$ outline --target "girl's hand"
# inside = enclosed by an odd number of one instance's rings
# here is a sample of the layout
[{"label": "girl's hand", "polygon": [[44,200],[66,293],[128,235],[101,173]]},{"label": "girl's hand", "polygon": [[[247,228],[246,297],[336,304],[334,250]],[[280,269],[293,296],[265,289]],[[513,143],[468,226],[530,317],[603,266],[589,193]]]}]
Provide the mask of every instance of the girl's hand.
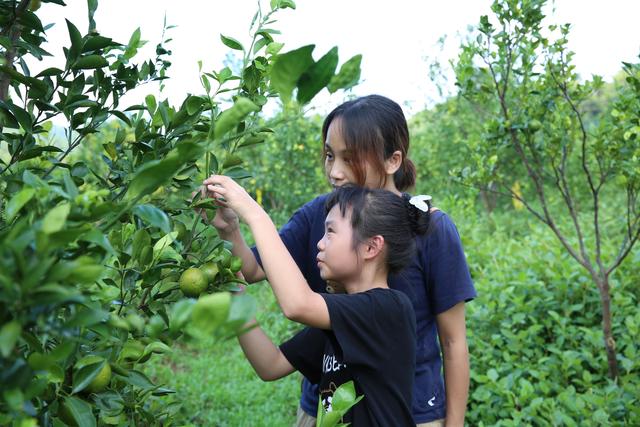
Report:
[{"label": "girl's hand", "polygon": [[[231,209],[246,222],[251,215],[263,212],[262,208],[251,197],[246,190],[229,177],[220,175],[213,175],[204,181],[207,190],[224,210]],[[226,220],[230,218],[230,214],[223,212],[218,212],[215,217],[219,219],[218,224],[222,225]]]},{"label": "girl's hand", "polygon": [[[220,203],[216,201],[215,203],[218,207],[215,211],[215,215],[212,220],[209,218],[205,209],[199,208],[195,209],[205,222],[214,226],[223,238],[235,232],[239,227],[239,221],[238,217],[232,209],[225,207]],[[199,190],[201,199],[214,198],[213,194],[207,191],[206,187],[208,180],[205,180]],[[196,193],[192,193],[192,197],[195,197]]]}]

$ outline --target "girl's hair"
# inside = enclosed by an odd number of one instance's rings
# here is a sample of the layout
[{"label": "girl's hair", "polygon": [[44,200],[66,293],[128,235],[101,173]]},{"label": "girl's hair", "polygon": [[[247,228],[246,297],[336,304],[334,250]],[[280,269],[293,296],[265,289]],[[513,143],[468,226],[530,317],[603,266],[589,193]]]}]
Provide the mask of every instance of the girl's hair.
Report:
[{"label": "girl's hair", "polygon": [[386,250],[386,263],[389,273],[395,273],[403,269],[409,262],[415,251],[415,236],[424,234],[428,231],[430,220],[430,213],[422,211],[409,203],[409,197],[405,195],[401,197],[389,191],[381,189],[372,189],[351,185],[345,185],[332,192],[327,199],[325,207],[327,213],[338,204],[342,217],[346,215],[347,209],[351,209],[351,223],[354,239],[354,247],[372,237],[380,234],[384,239]]},{"label": "girl's hair", "polygon": [[[400,151],[402,155],[402,164],[393,176],[395,185],[401,192],[414,186],[416,178],[416,170],[412,161],[408,159],[409,143],[409,133],[407,123],[401,108],[397,103],[385,97],[378,95],[369,95],[346,102],[334,109],[325,119],[322,130],[323,146],[325,147],[329,126],[336,119],[340,118],[341,132],[348,150],[355,154],[354,158],[353,169],[358,185],[364,185],[366,172],[365,164],[369,163],[382,177],[381,187],[385,185],[386,177],[384,162],[396,151]],[[326,149],[323,148],[326,160]]]}]

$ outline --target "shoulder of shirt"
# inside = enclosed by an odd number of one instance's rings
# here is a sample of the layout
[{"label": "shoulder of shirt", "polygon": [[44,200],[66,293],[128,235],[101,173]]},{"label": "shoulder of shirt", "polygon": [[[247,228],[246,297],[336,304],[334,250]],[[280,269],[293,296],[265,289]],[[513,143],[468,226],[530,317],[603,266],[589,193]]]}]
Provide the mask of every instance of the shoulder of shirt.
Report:
[{"label": "shoulder of shirt", "polygon": [[316,211],[320,209],[324,214],[324,209],[326,200],[330,193],[327,193],[320,195],[309,201],[303,205],[300,209],[303,210]]},{"label": "shoulder of shirt", "polygon": [[407,306],[412,308],[413,306],[408,296],[403,292],[396,289],[386,288],[374,288],[365,292],[370,292],[370,295],[379,295],[380,297],[392,299],[401,305]]}]

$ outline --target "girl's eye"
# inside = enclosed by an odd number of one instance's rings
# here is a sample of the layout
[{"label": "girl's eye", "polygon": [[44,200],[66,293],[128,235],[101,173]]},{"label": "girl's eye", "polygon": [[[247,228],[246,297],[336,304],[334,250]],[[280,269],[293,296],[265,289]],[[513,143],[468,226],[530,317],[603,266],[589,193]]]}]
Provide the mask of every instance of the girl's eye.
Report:
[{"label": "girl's eye", "polygon": [[333,160],[333,154],[328,152],[326,154],[326,159],[329,160]]}]

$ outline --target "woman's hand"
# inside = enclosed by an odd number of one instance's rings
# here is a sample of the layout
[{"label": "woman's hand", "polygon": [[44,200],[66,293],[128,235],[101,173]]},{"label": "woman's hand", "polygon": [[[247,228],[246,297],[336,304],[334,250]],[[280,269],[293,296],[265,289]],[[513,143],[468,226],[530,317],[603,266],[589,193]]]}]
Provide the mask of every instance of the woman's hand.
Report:
[{"label": "woman's hand", "polygon": [[227,229],[230,227],[237,227],[237,217],[233,218],[236,215],[240,217],[247,223],[252,214],[262,213],[264,211],[255,200],[253,200],[246,190],[229,177],[220,175],[213,175],[204,181],[208,194],[213,196],[217,203],[220,207],[213,222],[214,226],[218,229]]}]

